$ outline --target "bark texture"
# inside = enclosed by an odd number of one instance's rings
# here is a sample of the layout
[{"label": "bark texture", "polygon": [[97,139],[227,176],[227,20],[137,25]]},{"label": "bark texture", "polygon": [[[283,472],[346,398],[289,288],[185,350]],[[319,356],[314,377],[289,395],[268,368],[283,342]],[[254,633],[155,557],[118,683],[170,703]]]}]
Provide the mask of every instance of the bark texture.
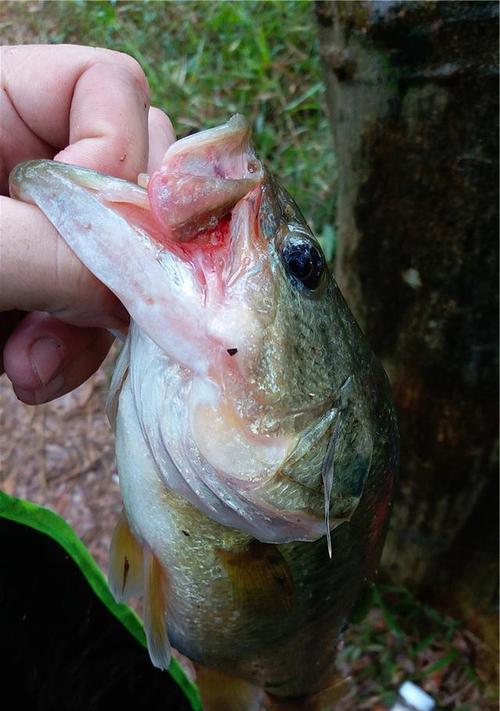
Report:
[{"label": "bark texture", "polygon": [[392,382],[401,436],[400,487],[382,563],[399,582],[428,582],[443,563],[464,526],[476,510],[481,494],[496,475],[497,403],[498,73],[498,4],[494,2],[317,2],[316,8],[338,167],[338,227],[337,280],[376,355],[382,360]]}]

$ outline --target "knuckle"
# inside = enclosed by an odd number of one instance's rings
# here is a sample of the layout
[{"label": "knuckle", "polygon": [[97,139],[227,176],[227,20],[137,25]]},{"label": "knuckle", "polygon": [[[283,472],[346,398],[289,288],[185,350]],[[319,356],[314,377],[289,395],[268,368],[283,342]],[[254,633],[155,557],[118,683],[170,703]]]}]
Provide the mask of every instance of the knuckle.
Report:
[{"label": "knuckle", "polygon": [[113,51],[117,62],[131,75],[136,84],[143,93],[149,96],[149,84],[143,68],[137,60],[130,55],[121,52]]},{"label": "knuckle", "polygon": [[131,79],[137,90],[145,96],[147,101],[149,101],[149,84],[147,78],[143,69],[139,62],[133,57],[126,53],[114,50],[104,49],[100,49],[92,62],[92,67],[101,64],[111,65],[124,71]]}]

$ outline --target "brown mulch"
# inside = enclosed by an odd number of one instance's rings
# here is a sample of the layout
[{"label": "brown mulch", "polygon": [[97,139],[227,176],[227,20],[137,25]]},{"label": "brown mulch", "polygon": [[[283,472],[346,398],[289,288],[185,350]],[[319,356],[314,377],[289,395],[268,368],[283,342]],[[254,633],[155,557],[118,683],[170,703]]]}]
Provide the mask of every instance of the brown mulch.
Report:
[{"label": "brown mulch", "polygon": [[0,450],[2,454],[0,488],[9,494],[35,502],[54,510],[68,521],[82,539],[104,571],[107,567],[109,543],[118,514],[122,508],[114,457],[114,438],[105,414],[106,393],[117,349],[113,349],[100,370],[78,389],[50,403],[34,407],[28,406],[18,401],[7,378],[0,377]]}]

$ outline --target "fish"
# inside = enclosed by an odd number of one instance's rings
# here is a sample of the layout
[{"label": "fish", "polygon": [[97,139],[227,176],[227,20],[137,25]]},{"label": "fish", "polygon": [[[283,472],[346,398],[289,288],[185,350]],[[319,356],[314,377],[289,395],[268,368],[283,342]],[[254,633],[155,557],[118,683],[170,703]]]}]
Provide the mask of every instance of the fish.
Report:
[{"label": "fish", "polygon": [[389,516],[398,455],[397,428],[387,376],[349,311],[320,246],[293,199],[255,154],[247,121],[238,114],[224,124],[182,138],[169,147],[158,171],[133,183],[48,159],[23,162],[11,172],[11,196],[37,205],[84,264],[123,302],[130,314],[131,326],[115,367],[108,398],[108,415],[116,437],[116,459],[124,507],[110,546],[109,584],[118,601],[142,595],[144,626],[151,660],[156,667],[168,669],[172,647],[194,663],[205,711],[249,711],[259,708],[320,711],[332,708],[343,682],[335,670],[336,646],[360,592],[377,568]]}]

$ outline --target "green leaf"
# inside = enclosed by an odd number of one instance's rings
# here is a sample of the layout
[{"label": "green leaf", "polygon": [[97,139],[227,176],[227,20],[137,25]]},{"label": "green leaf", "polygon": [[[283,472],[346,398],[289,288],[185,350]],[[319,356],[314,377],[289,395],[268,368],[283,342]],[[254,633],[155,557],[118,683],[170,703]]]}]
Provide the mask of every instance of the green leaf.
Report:
[{"label": "green leaf", "polygon": [[[78,566],[95,594],[108,609],[124,626],[136,640],[146,647],[145,635],[141,621],[134,611],[126,605],[115,602],[102,572],[80,539],[68,523],[55,513],[45,508],[31,502],[10,496],[0,491],[0,516],[35,529],[53,539],[68,553]],[[193,711],[202,711],[198,689],[187,677],[177,660],[173,658],[168,672],[183,691],[190,703]]]}]

